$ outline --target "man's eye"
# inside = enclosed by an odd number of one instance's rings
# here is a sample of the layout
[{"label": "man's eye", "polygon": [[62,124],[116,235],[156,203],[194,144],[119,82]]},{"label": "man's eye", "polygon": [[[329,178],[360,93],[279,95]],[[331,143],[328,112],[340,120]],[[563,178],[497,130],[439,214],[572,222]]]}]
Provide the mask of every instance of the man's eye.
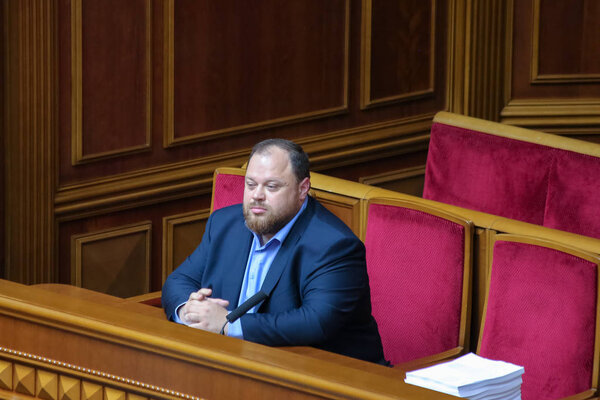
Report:
[{"label": "man's eye", "polygon": [[254,189],[256,186],[256,184],[254,183],[247,182],[246,185],[249,189]]},{"label": "man's eye", "polygon": [[267,185],[267,189],[271,191],[274,191],[279,189],[281,187],[278,185]]}]

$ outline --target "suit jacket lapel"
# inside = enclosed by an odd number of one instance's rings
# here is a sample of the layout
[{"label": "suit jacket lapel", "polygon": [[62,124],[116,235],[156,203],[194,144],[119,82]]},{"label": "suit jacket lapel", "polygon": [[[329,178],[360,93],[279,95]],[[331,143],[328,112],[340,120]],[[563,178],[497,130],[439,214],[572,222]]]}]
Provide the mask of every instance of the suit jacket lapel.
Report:
[{"label": "suit jacket lapel", "polygon": [[315,211],[315,204],[313,199],[310,197],[306,208],[295,223],[283,243],[271,265],[263,283],[261,289],[264,292],[269,296],[280,279],[285,268],[289,265],[290,259],[293,254],[298,241],[304,232]]},{"label": "suit jacket lapel", "polygon": [[[229,250],[230,254],[224,257],[223,269],[227,271],[226,276],[223,277],[223,294],[222,298],[226,299],[230,299],[230,303],[227,309],[232,310],[238,306],[239,299],[247,262],[253,237],[249,230],[242,224],[242,230],[238,236],[230,238],[234,242],[235,251]],[[227,246],[230,250],[232,246]]]}]

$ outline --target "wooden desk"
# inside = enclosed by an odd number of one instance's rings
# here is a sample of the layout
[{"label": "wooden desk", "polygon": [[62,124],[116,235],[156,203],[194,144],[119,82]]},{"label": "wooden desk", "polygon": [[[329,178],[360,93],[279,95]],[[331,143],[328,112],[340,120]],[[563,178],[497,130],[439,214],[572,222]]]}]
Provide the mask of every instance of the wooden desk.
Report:
[{"label": "wooden desk", "polygon": [[159,309],[76,288],[51,285],[27,286],[0,280],[0,397],[66,399],[194,399],[198,398],[215,399],[314,399],[318,398],[341,399],[450,399],[455,397],[404,384],[402,372],[377,365],[326,353],[331,357],[327,360],[277,348],[273,348],[192,329],[165,321]]}]

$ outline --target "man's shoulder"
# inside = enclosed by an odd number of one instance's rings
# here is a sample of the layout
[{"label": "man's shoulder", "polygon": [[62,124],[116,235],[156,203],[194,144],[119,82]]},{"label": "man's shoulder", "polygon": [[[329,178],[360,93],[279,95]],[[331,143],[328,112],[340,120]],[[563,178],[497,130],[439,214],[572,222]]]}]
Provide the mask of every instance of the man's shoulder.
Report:
[{"label": "man's shoulder", "polygon": [[213,211],[211,215],[221,216],[232,215],[239,215],[239,213],[243,212],[243,208],[242,203],[237,203],[239,204],[234,204],[229,206],[223,207]]},{"label": "man's shoulder", "polygon": [[243,207],[241,203],[221,208],[212,212],[209,218],[210,218],[213,224],[223,225],[227,226],[233,223],[238,222],[243,225],[244,221],[243,214]]},{"label": "man's shoulder", "polygon": [[313,198],[314,208],[313,206],[314,214],[309,224],[309,229],[313,229],[322,236],[335,236],[350,237],[358,239],[354,233],[343,221],[324,206],[317,200]]}]

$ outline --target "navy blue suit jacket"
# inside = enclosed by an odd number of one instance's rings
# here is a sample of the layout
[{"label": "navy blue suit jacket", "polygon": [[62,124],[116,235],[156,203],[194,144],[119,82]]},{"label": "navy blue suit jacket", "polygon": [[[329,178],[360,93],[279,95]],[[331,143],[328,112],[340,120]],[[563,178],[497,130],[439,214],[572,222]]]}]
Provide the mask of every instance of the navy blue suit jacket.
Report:
[{"label": "navy blue suit jacket", "polygon": [[[241,322],[245,340],[273,346],[308,345],[365,360],[379,362],[383,360],[382,346],[376,323],[372,315],[364,245],[345,224],[310,196],[307,207],[297,220],[283,243],[266,276],[262,289],[269,297],[260,306],[257,313],[242,315]],[[171,320],[176,307],[187,301],[189,294],[203,287],[213,289],[212,297],[229,300],[229,310],[233,310],[237,305],[253,236],[245,225],[241,204],[214,211],[209,218],[202,241],[195,251],[168,277],[162,291],[162,301],[167,317]]]}]

